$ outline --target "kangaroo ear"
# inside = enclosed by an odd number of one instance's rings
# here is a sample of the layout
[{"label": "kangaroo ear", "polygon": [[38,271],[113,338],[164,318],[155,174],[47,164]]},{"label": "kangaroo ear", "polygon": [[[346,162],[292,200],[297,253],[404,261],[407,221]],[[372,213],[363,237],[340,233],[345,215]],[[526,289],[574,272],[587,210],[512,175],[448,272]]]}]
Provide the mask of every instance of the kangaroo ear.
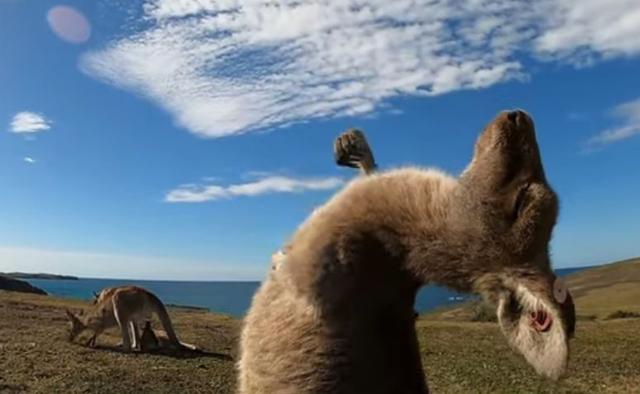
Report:
[{"label": "kangaroo ear", "polygon": [[96,291],[94,291],[92,292],[95,299],[98,299],[99,297],[99,293]]}]

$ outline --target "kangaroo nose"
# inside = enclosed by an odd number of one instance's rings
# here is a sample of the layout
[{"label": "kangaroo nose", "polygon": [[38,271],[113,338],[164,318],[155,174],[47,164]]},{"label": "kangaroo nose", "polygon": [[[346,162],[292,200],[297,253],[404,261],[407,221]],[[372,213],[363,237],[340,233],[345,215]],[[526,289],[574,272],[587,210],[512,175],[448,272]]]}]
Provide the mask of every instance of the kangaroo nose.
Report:
[{"label": "kangaroo nose", "polygon": [[518,110],[513,110],[508,113],[507,116],[510,122],[517,123],[519,118],[521,118],[523,115],[522,111]]}]

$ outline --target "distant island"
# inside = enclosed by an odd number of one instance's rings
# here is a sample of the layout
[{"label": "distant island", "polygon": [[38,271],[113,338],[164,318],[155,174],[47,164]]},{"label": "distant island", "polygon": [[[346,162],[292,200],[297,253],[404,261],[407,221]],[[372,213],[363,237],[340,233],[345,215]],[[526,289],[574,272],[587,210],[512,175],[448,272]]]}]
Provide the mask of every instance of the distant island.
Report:
[{"label": "distant island", "polygon": [[0,273],[0,275],[7,277],[21,279],[36,279],[59,280],[78,280],[79,278],[74,276],[64,275],[60,275],[45,273],[30,273],[14,272],[9,273]]}]

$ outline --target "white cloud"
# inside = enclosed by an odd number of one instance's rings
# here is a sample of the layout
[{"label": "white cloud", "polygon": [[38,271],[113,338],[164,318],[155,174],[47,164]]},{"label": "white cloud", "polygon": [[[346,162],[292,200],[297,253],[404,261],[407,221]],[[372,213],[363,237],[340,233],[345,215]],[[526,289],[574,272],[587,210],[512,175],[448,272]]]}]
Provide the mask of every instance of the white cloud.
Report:
[{"label": "white cloud", "polygon": [[163,280],[255,280],[264,276],[267,265],[263,263],[254,265],[226,265],[211,261],[200,261],[151,256],[138,256],[103,253],[53,250],[33,248],[9,247],[0,246],[1,272],[11,272],[16,271],[34,273],[42,272],[94,278],[156,279]]},{"label": "white cloud", "polygon": [[611,112],[612,115],[620,120],[620,124],[616,127],[605,130],[599,133],[590,139],[586,145],[590,148],[599,147],[626,139],[640,134],[640,97],[638,99],[618,105]]},{"label": "white cloud", "polygon": [[16,133],[35,133],[51,129],[51,121],[46,118],[41,114],[28,111],[24,111],[15,114],[10,124],[10,131]]},{"label": "white cloud", "polygon": [[256,196],[271,193],[299,193],[305,191],[332,190],[343,184],[343,180],[335,177],[323,178],[310,178],[298,179],[281,176],[268,176],[264,178],[256,181],[240,184],[234,184],[226,186],[222,186],[211,184],[191,184],[183,185],[169,192],[165,197],[165,201],[175,203],[190,203],[212,201],[240,196]]},{"label": "white cloud", "polygon": [[23,158],[24,162],[31,164],[35,164],[36,160],[34,158],[27,156]]},{"label": "white cloud", "polygon": [[144,23],[130,35],[112,41],[103,49],[84,54],[80,67],[89,74],[107,82],[150,98],[172,114],[178,124],[201,136],[217,137],[261,129],[279,127],[316,118],[366,114],[384,106],[388,99],[402,95],[436,95],[462,89],[477,89],[527,75],[519,55],[531,55],[539,59],[568,61],[576,64],[599,57],[630,56],[640,54],[640,2],[633,0],[539,0],[460,0],[372,0],[365,2],[354,0],[245,0],[145,0],[144,5]]},{"label": "white cloud", "polygon": [[618,56],[627,56],[638,55],[640,51],[640,3],[636,0],[562,0],[548,1],[546,8],[550,10],[545,16],[546,28],[536,40],[536,49],[543,54],[567,59],[577,64],[593,62],[598,57],[608,58]]}]

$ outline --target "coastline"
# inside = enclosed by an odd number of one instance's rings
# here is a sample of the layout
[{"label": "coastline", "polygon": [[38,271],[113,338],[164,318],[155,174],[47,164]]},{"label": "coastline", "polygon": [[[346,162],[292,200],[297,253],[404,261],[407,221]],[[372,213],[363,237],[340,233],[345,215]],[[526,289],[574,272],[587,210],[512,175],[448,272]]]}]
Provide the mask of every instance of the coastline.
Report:
[{"label": "coastline", "polygon": [[0,275],[16,279],[32,279],[55,280],[79,280],[80,278],[75,276],[67,275],[62,275],[46,273],[34,273],[12,272],[6,273],[0,273]]},{"label": "coastline", "polygon": [[[38,278],[26,280],[31,284],[42,289],[53,296],[74,300],[88,301],[92,299],[94,292],[98,292],[107,287],[130,285],[141,286],[153,292],[168,305],[196,310],[205,310],[228,314],[237,318],[243,317],[250,305],[254,293],[259,286],[261,282],[235,281],[178,281],[156,280],[118,279],[86,278],[81,277],[73,280],[67,280],[59,279],[53,280]],[[416,310],[420,313],[427,313],[444,308],[454,307],[459,304],[477,299],[474,295],[457,293],[445,288],[434,286],[426,286],[421,288],[416,298]],[[562,276],[580,271],[589,267],[577,267],[565,269],[560,269],[556,272]]]}]

